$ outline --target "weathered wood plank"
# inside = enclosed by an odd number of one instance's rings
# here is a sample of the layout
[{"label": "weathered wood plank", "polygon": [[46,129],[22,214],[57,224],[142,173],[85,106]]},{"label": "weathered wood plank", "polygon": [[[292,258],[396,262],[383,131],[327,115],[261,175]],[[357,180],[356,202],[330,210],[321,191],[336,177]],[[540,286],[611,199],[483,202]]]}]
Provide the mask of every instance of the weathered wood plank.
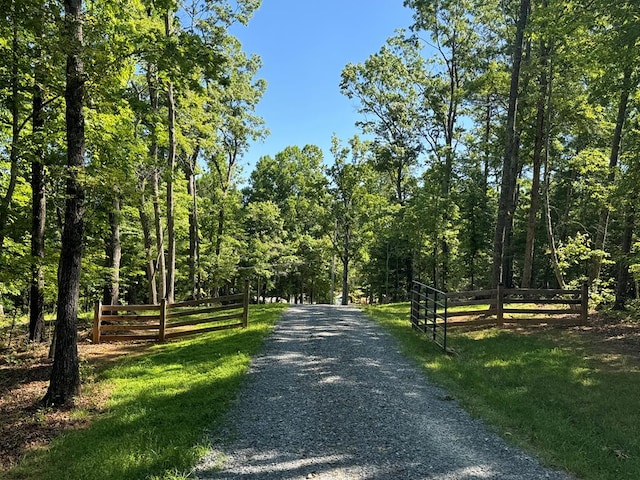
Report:
[{"label": "weathered wood plank", "polygon": [[105,335],[101,337],[101,341],[105,342],[114,341],[119,341],[142,340],[155,340],[159,339],[157,335]]},{"label": "weathered wood plank", "polygon": [[494,307],[492,308],[488,308],[484,310],[479,310],[457,311],[449,311],[447,314],[448,317],[472,316],[481,316],[496,315],[498,310]]},{"label": "weathered wood plank", "polygon": [[574,290],[552,289],[503,289],[504,296],[513,295],[527,295],[542,296],[565,295],[580,295],[582,290]]},{"label": "weathered wood plank", "polygon": [[180,318],[197,314],[201,314],[212,313],[230,310],[237,309],[241,309],[244,305],[236,303],[237,304],[221,305],[211,307],[195,309],[184,310],[173,313],[168,313],[166,316],[167,319],[176,318]]},{"label": "weathered wood plank", "polygon": [[572,314],[577,314],[580,312],[570,309],[551,309],[529,308],[504,308],[502,313],[522,314],[526,313],[533,314],[545,314],[549,315]]},{"label": "weathered wood plank", "polygon": [[224,330],[243,327],[241,322],[236,324],[226,325],[222,325],[192,330],[186,330],[166,333],[165,336],[166,339],[173,338],[190,335],[215,331]]},{"label": "weathered wood plank", "polygon": [[160,321],[160,315],[139,315],[134,314],[130,315],[101,315],[101,321],[104,325],[105,322],[120,322],[147,321]]},{"label": "weathered wood plank", "polygon": [[194,300],[167,304],[167,307],[170,309],[183,307],[196,306],[206,304],[220,304],[224,302],[228,302],[233,301],[238,302],[242,301],[244,293],[235,294],[221,297],[212,297],[205,299]]},{"label": "weathered wood plank", "polygon": [[101,312],[110,311],[149,311],[154,310],[159,311],[161,305],[101,305]]},{"label": "weathered wood plank", "polygon": [[101,332],[119,331],[142,330],[159,330],[160,326],[159,324],[147,325],[132,324],[134,325],[102,325]]},{"label": "weathered wood plank", "polygon": [[205,323],[219,322],[237,319],[243,317],[243,313],[241,311],[240,313],[232,314],[221,316],[213,317],[209,317],[201,319],[194,319],[176,322],[167,323],[166,328],[168,330],[174,328],[185,326],[193,325],[197,325]]}]

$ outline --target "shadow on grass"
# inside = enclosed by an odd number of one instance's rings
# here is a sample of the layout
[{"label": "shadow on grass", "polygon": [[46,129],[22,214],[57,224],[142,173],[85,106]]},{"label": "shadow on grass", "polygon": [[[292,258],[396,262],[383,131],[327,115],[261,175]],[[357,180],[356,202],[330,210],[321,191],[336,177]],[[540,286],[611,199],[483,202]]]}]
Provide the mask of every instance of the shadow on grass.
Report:
[{"label": "shadow on grass", "polygon": [[551,465],[567,469],[585,479],[604,480],[640,478],[640,415],[640,373],[635,362],[626,362],[624,354],[614,357],[604,355],[597,345],[599,339],[572,331],[551,328],[522,331],[491,329],[464,332],[452,329],[448,341],[458,354],[455,358],[444,355],[421,334],[410,329],[408,304],[365,309],[398,338],[406,354],[422,365],[432,379],[449,390],[473,414],[481,416],[514,442],[535,452]]},{"label": "shadow on grass", "polygon": [[49,449],[32,452],[21,465],[8,473],[7,479],[38,478],[44,480],[70,478],[78,480],[169,478],[176,472],[188,472],[208,448],[207,433],[222,417],[236,393],[251,358],[257,351],[282,310],[271,308],[266,314],[263,309],[253,312],[252,321],[248,329],[217,332],[177,342],[157,346],[147,355],[127,360],[101,374],[101,380],[111,382],[115,388],[106,412],[95,419],[87,430],[69,432],[54,442]]}]

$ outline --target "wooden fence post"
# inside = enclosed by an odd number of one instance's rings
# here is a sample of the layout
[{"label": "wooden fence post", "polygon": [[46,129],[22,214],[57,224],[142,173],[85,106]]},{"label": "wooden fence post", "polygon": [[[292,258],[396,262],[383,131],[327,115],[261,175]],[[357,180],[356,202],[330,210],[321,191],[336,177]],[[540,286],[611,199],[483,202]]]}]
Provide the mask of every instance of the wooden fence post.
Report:
[{"label": "wooden fence post", "polygon": [[582,285],[581,300],[581,323],[586,325],[588,317],[588,310],[589,294],[588,283],[584,282]]},{"label": "wooden fence post", "polygon": [[496,320],[498,326],[503,326],[503,310],[504,304],[503,306],[504,298],[503,287],[504,287],[502,283],[498,283],[496,290]]},{"label": "wooden fence post", "polygon": [[160,303],[160,314],[159,337],[159,342],[163,343],[165,340],[166,315],[167,311],[167,301],[164,297]]},{"label": "wooden fence post", "polygon": [[245,328],[248,326],[248,315],[250,296],[250,283],[248,279],[245,282],[245,288],[243,300],[243,308],[242,327]]},{"label": "wooden fence post", "polygon": [[92,336],[92,340],[94,344],[100,343],[100,337],[101,315],[101,311],[102,303],[103,302],[99,301],[95,303],[94,312],[94,319]]}]

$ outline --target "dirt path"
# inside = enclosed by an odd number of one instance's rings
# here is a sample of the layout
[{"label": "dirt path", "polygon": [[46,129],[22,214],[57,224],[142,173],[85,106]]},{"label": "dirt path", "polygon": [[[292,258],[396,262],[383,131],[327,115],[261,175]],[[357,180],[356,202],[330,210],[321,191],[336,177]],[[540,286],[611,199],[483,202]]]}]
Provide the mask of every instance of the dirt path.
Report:
[{"label": "dirt path", "polygon": [[471,418],[444,391],[429,384],[420,370],[398,353],[395,340],[354,308],[325,306],[296,306],[288,310],[251,368],[247,382],[223,431],[216,434],[213,451],[195,472],[200,479],[447,479],[568,479],[565,474],[544,469],[536,460],[509,446],[480,422]]}]

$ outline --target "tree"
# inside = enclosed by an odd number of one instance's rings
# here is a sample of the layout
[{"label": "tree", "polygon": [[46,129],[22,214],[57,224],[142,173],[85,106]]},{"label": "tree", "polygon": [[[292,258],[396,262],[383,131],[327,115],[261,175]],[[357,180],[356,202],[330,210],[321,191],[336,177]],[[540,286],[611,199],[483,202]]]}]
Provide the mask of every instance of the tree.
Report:
[{"label": "tree", "polygon": [[515,202],[518,161],[518,142],[516,130],[516,120],[518,109],[520,74],[523,55],[524,39],[530,8],[530,0],[520,0],[520,7],[513,49],[513,57],[511,71],[511,79],[506,126],[505,149],[500,193],[493,251],[493,285],[496,286],[501,283],[512,284],[511,269],[510,237],[513,225],[513,214],[515,210]]},{"label": "tree", "polygon": [[66,82],[65,98],[66,102],[67,147],[67,160],[68,174],[66,191],[67,195],[59,268],[58,310],[56,321],[55,357],[49,387],[43,401],[46,406],[64,405],[80,392],[79,362],[77,348],[77,319],[83,235],[84,188],[81,177],[84,166],[84,116],[83,112],[84,98],[84,72],[82,56],[83,44],[83,23],[82,0],[65,0],[64,38],[67,51]]},{"label": "tree", "polygon": [[333,136],[331,149],[334,159],[334,163],[328,170],[328,177],[331,183],[329,190],[332,200],[332,214],[335,232],[332,238],[333,246],[342,264],[342,304],[347,306],[349,299],[349,274],[351,262],[359,257],[363,242],[363,228],[366,214],[367,180],[371,175],[370,168],[364,158],[368,146],[356,136],[349,141],[349,147],[341,147],[338,137]]}]

